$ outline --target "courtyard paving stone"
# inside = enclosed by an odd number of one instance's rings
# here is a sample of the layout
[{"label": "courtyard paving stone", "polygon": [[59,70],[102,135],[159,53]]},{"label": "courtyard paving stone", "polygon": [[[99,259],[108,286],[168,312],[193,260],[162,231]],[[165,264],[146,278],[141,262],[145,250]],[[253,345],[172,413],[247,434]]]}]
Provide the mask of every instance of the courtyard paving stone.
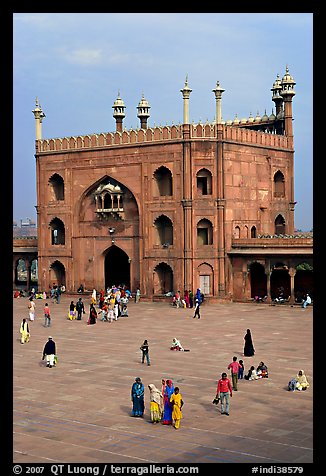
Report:
[{"label": "courtyard paving stone", "polygon": [[[19,340],[19,326],[23,317],[28,317],[27,298],[13,299],[13,411],[13,439],[14,463],[257,463],[313,463],[313,308],[236,303],[216,304],[203,303],[200,320],[192,318],[193,309],[175,309],[167,303],[142,302],[129,304],[129,316],[112,323],[98,321],[96,325],[86,326],[88,314],[84,314],[81,321],[67,321],[68,305],[74,297],[63,295],[60,304],[49,302],[53,318],[51,327],[45,329],[43,315],[44,300],[36,300],[36,320],[30,323],[31,341],[23,346]],[[160,388],[162,377],[171,378],[179,386],[185,402],[180,430],[150,423],[148,383],[153,383]],[[220,408],[212,404],[218,378],[232,360],[233,355],[243,359],[246,373],[251,365],[257,366],[262,359],[269,367],[270,378],[252,382],[240,380],[231,400],[229,417],[220,414]],[[145,418],[131,418],[130,388],[137,376],[141,377],[145,387]],[[57,345],[58,366],[52,369],[47,368],[41,358],[44,345],[51,334]],[[301,368],[305,370],[311,387],[305,392],[287,392],[287,383]],[[247,328],[251,329],[256,355],[250,358],[243,357],[243,338]],[[149,340],[151,365],[141,364],[140,346],[145,338]],[[177,337],[190,352],[171,352],[169,348],[173,337]],[[85,298],[86,309],[89,310],[89,299]]]}]

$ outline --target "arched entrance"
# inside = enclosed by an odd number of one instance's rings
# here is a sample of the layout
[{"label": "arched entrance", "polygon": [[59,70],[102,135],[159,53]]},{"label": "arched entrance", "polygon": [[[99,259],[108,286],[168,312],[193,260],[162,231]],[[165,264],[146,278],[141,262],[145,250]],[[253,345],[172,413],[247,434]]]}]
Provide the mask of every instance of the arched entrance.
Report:
[{"label": "arched entrance", "polygon": [[165,294],[168,292],[173,292],[173,272],[171,268],[168,264],[162,262],[154,268],[153,277],[153,294]]},{"label": "arched entrance", "polygon": [[64,285],[66,286],[65,266],[59,261],[57,260],[51,264],[50,269],[49,275],[50,285],[55,284],[59,286]]},{"label": "arched entrance", "polygon": [[270,279],[270,283],[271,295],[272,300],[279,297],[282,293],[286,299],[291,296],[291,288],[290,277],[288,269],[286,265],[282,263],[277,263],[273,268]]},{"label": "arched entrance", "polygon": [[264,267],[261,263],[253,262],[250,266],[250,274],[251,294],[251,298],[254,298],[256,296],[263,298],[267,295],[267,278]]},{"label": "arched entrance", "polygon": [[105,289],[110,288],[114,285],[117,286],[121,285],[121,286],[125,285],[130,290],[130,261],[128,255],[120,248],[115,245],[113,245],[107,250],[104,262]]}]

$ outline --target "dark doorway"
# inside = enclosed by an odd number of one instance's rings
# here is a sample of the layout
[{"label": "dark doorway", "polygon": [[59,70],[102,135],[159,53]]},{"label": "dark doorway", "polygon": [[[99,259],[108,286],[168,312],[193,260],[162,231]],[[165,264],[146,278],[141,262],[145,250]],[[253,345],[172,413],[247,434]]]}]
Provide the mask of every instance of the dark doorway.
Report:
[{"label": "dark doorway", "polygon": [[153,294],[164,294],[168,292],[173,292],[173,272],[171,268],[167,263],[161,263],[155,267],[153,275]]},{"label": "dark doorway", "polygon": [[265,273],[265,270],[263,265],[257,262],[253,262],[250,266],[250,271],[251,293],[251,297],[253,298],[256,296],[263,298],[267,295],[267,277]]},{"label": "dark doorway", "polygon": [[130,289],[130,264],[128,256],[123,250],[113,244],[108,250],[106,254],[104,263],[105,269],[105,289],[110,288],[114,285],[116,286],[123,285],[127,286],[128,289]]},{"label": "dark doorway", "polygon": [[271,296],[272,300],[281,296],[282,294],[287,300],[291,294],[290,275],[287,269],[278,268],[277,265],[273,270],[271,274],[270,281]]}]

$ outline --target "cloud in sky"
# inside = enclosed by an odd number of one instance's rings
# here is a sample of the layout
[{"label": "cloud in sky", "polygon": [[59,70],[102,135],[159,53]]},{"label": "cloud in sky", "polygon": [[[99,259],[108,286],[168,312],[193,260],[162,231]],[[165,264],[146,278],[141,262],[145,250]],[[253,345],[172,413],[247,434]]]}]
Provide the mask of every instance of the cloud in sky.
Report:
[{"label": "cloud in sky", "polygon": [[28,180],[30,202],[18,194],[14,193],[14,214],[16,220],[30,216],[35,219],[36,198],[34,148],[35,129],[32,111],[38,96],[46,115],[43,125],[43,138],[58,137],[116,130],[111,108],[119,90],[126,105],[126,116],[124,124],[127,128],[139,126],[136,108],[143,92],[151,107],[149,125],[182,122],[182,96],[180,92],[187,74],[192,92],[190,98],[190,121],[213,121],[215,114],[215,99],[212,91],[218,79],[225,90],[222,102],[223,120],[246,117],[251,113],[270,114],[274,107],[270,90],[277,74],[283,76],[287,63],[296,83],[296,95],[293,102],[295,142],[295,172],[296,226],[305,229],[312,228],[312,51],[313,13],[15,13],[13,17],[14,143],[14,190],[18,190]]}]

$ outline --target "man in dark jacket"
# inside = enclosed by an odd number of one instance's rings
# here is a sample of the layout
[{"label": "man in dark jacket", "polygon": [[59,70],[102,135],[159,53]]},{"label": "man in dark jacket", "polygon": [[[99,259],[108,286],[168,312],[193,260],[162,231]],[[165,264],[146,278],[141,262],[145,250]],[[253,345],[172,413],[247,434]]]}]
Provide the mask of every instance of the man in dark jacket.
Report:
[{"label": "man in dark jacket", "polygon": [[54,365],[54,359],[56,352],[56,347],[55,343],[52,338],[52,336],[49,336],[47,341],[44,347],[42,359],[43,360],[44,360],[46,356],[47,365],[47,367],[52,368]]},{"label": "man in dark jacket", "polygon": [[77,320],[81,320],[82,313],[85,313],[84,304],[81,297],[79,299],[76,304],[77,316]]}]

